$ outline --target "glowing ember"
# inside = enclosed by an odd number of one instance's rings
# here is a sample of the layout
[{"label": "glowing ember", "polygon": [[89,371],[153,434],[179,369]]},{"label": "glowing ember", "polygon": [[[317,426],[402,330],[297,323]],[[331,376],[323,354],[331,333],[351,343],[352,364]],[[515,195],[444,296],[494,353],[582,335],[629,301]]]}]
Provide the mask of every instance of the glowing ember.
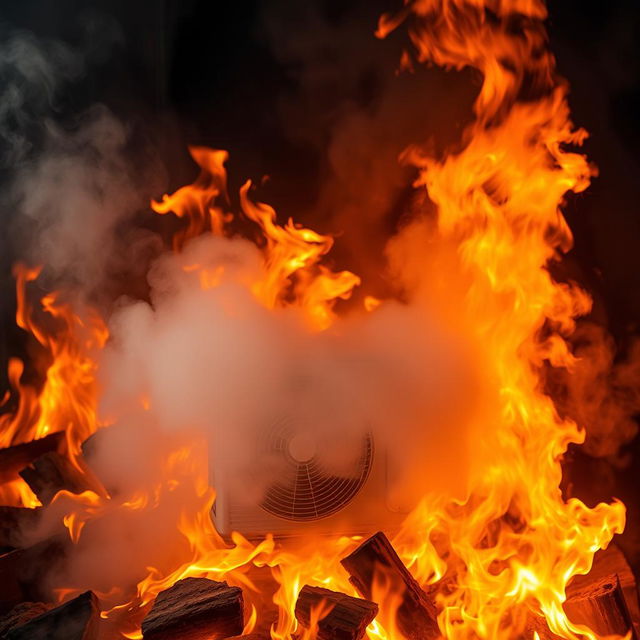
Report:
[{"label": "glowing ember", "polygon": [[[474,106],[475,119],[463,134],[464,147],[439,159],[416,147],[408,149],[401,160],[417,167],[416,193],[437,205],[437,220],[425,212],[388,243],[390,267],[405,295],[429,307],[440,320],[473,344],[482,376],[483,401],[475,409],[469,431],[473,455],[463,496],[452,497],[450,492],[427,492],[393,534],[394,545],[421,585],[435,585],[439,629],[447,639],[514,638],[523,633],[530,615],[544,616],[550,629],[564,639],[596,635],[570,622],[563,612],[565,589],[573,575],[589,572],[594,554],[624,529],[625,509],[619,501],[590,508],[575,498],[565,501],[560,492],[561,460],[569,444],[585,440],[580,426],[558,416],[551,399],[541,389],[540,370],[545,363],[571,370],[575,360],[566,342],[575,327],[575,318],[590,311],[590,296],[575,284],[555,282],[546,267],[572,246],[571,233],[560,210],[567,193],[586,190],[594,170],[575,149],[587,136],[569,121],[565,84],[557,78],[542,23],[547,13],[541,1],[529,0],[472,1],[416,0],[396,16],[383,16],[377,34],[382,37],[407,21],[418,61],[455,69],[475,68],[484,78]],[[158,566],[149,566],[133,591],[125,584],[100,594],[107,618],[127,638],[140,638],[139,623],[157,594],[186,576],[208,577],[244,587],[250,613],[244,632],[249,632],[277,609],[270,637],[283,640],[300,631],[293,611],[299,591],[305,583],[357,595],[339,561],[362,541],[360,536],[308,536],[285,541],[247,541],[239,531],[227,545],[213,528],[209,513],[214,501],[202,445],[177,439],[169,444],[154,486],[113,495],[59,493],[51,508],[61,509],[71,540],[81,546],[85,530],[105,519],[134,517],[172,500],[181,506],[175,526],[180,542]],[[232,214],[226,189],[225,150],[190,149],[201,172],[195,182],[152,204],[153,211],[186,219],[185,228],[174,237],[173,252],[181,255],[197,237],[210,234],[226,241],[237,218],[258,225],[262,263],[257,270],[230,271],[226,263],[188,262],[182,265],[184,278],[193,278],[202,291],[216,291],[230,282],[241,285],[266,314],[290,308],[303,319],[306,333],[319,339],[339,323],[338,302],[349,298],[361,279],[349,271],[335,272],[322,263],[334,240],[293,222],[278,224],[274,209],[251,198],[251,182],[240,188],[241,214]],[[76,461],[81,443],[101,426],[95,377],[98,355],[109,337],[104,323],[92,309],[77,309],[60,294],[45,295],[38,310],[28,308],[27,285],[37,279],[39,271],[17,268],[18,325],[33,335],[42,348],[47,377],[40,391],[21,384],[22,364],[13,360],[8,373],[19,402],[17,412],[2,418],[0,437],[3,446],[43,437],[54,430],[65,430],[69,459]],[[400,600],[382,583],[375,583],[374,598],[382,612],[368,628],[369,639],[389,640],[401,637],[394,618]],[[22,481],[2,487],[4,504],[37,504]],[[363,318],[382,312],[391,302],[365,296]],[[299,435],[294,448],[301,459],[312,457],[315,445]],[[83,590],[86,584],[59,584],[60,599]],[[147,415],[155,409],[146,395],[137,400]],[[411,59],[405,52],[400,67],[411,69]],[[326,612],[317,609],[310,617],[317,622]],[[301,637],[314,637],[313,628]]]}]

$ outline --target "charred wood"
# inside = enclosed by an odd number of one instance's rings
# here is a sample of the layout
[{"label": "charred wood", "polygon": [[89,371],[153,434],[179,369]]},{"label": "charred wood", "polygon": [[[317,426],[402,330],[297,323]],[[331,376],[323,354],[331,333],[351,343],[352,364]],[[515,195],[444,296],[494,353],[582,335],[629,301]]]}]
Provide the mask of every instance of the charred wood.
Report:
[{"label": "charred wood", "polygon": [[27,531],[35,528],[41,516],[42,509],[31,509],[19,507],[14,507],[0,506],[0,550],[7,551],[24,546],[24,535]]},{"label": "charred wood", "polygon": [[84,474],[79,471],[66,457],[56,452],[50,452],[36,459],[28,466],[20,471],[20,476],[24,479],[43,505],[48,505],[56,494],[62,489],[78,494],[92,488],[88,483]]},{"label": "charred wood", "polygon": [[401,594],[402,602],[396,614],[396,621],[399,629],[408,640],[429,640],[441,636],[436,620],[437,616],[435,605],[420,586],[401,560],[385,534],[380,531],[365,541],[354,551],[340,562],[350,575],[350,582],[364,598],[372,599],[374,580],[378,579],[384,582],[394,593]]},{"label": "charred wood", "polygon": [[99,627],[100,613],[98,599],[90,590],[61,605],[42,614],[23,625],[10,630],[7,635],[7,640],[97,640]]},{"label": "charred wood", "polygon": [[373,620],[378,612],[378,605],[368,600],[357,598],[322,588],[305,585],[298,596],[295,608],[295,616],[303,627],[308,628],[312,625],[313,612],[319,608],[326,607],[325,615],[321,615],[317,623],[318,630],[317,635],[318,640],[359,640],[366,634],[366,628]]},{"label": "charred wood", "polygon": [[59,451],[64,441],[64,432],[57,432],[44,437],[27,443],[19,444],[0,449],[0,483],[8,482],[17,478],[19,471],[41,456],[47,453]]},{"label": "charred wood", "polygon": [[5,613],[9,611],[16,605],[25,601],[46,601],[50,599],[50,595],[44,587],[46,583],[45,576],[50,571],[54,571],[64,559],[70,542],[68,536],[60,536],[53,537],[27,548],[15,550],[0,556],[0,613]]},{"label": "charred wood", "polygon": [[599,580],[613,574],[617,574],[632,620],[636,626],[640,623],[640,608],[638,598],[638,588],[634,574],[622,551],[613,543],[605,550],[598,551],[595,555],[591,571],[585,575],[576,575],[568,585],[567,592],[568,599],[574,594],[583,590],[587,586],[595,583]]},{"label": "charred wood", "polygon": [[569,619],[574,623],[586,625],[598,635],[602,636],[614,634],[624,636],[634,626],[623,594],[618,575],[613,573],[612,575],[602,578],[578,591],[574,591],[567,599],[564,605],[564,609]]},{"label": "charred wood", "polygon": [[11,611],[0,618],[0,640],[5,640],[9,631],[14,628],[21,626],[52,608],[48,605],[40,602],[24,602],[15,606]]},{"label": "charred wood", "polygon": [[241,634],[243,629],[243,598],[241,588],[231,587],[225,582],[218,582],[204,578],[187,578],[177,582],[171,587],[158,595],[152,608],[142,623],[143,639],[148,640],[202,640],[212,638],[226,638]]},{"label": "charred wood", "polygon": [[[609,635],[614,634],[625,635],[628,630],[632,629],[634,638],[638,638],[638,595],[635,577],[622,552],[614,545],[610,545],[607,549],[596,553],[591,571],[587,575],[576,575],[567,587],[567,598],[564,604],[564,609],[568,617],[573,623],[586,625],[599,635]],[[559,637],[551,632],[542,618],[529,619],[527,627],[529,631],[537,631],[542,640],[554,640]]]}]

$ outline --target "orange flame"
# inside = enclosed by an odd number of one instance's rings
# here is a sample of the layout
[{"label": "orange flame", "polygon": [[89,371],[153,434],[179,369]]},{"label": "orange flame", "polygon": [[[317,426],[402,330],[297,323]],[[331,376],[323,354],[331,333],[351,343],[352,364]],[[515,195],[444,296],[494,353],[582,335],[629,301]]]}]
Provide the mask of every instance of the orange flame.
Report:
[{"label": "orange flame", "polygon": [[[28,302],[27,286],[38,278],[41,269],[17,265],[15,269],[17,300],[16,323],[35,339],[40,348],[36,363],[46,371],[44,385],[40,390],[21,382],[24,366],[16,357],[9,360],[8,377],[18,401],[16,412],[0,415],[0,448],[41,438],[53,432],[65,432],[65,449],[69,459],[77,465],[81,444],[97,429],[96,406],[97,391],[95,377],[97,368],[96,354],[106,343],[108,332],[102,319],[94,309],[83,308],[81,316],[55,292],[41,297],[39,309],[32,309]],[[2,503],[34,507],[39,503],[26,484],[19,479],[2,487]]]}]

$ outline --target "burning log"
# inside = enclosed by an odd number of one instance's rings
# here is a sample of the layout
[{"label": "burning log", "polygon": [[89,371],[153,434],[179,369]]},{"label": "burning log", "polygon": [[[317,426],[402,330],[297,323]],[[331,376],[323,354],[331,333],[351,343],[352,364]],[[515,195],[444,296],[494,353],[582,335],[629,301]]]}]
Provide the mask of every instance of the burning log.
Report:
[{"label": "burning log", "polygon": [[84,475],[64,456],[56,452],[49,452],[34,460],[31,465],[21,470],[19,475],[24,479],[43,505],[48,505],[56,494],[63,489],[73,493],[80,493],[91,488],[88,484]]},{"label": "burning log", "polygon": [[23,547],[23,536],[26,531],[35,528],[41,516],[41,509],[31,509],[19,507],[0,507],[0,548],[7,550]]},{"label": "burning log", "polygon": [[64,441],[64,432],[56,432],[37,440],[0,449],[0,483],[8,482],[17,478],[19,471],[44,454],[58,451]]},{"label": "burning log", "polygon": [[302,626],[309,628],[312,623],[313,611],[325,604],[329,611],[317,621],[318,631],[317,636],[319,640],[359,640],[366,634],[366,628],[373,620],[378,612],[378,605],[371,601],[357,598],[322,588],[305,585],[298,596],[295,608],[295,616]]},{"label": "burning log", "polygon": [[243,629],[243,598],[241,588],[231,587],[225,582],[218,582],[204,578],[187,578],[177,582],[171,587],[158,595],[151,610],[142,623],[143,639],[148,640],[201,640],[208,638],[226,638],[241,634]]},{"label": "burning log", "polygon": [[402,602],[397,611],[396,620],[399,629],[408,640],[429,640],[441,636],[436,620],[437,615],[435,605],[423,590],[400,559],[395,550],[384,533],[378,532],[359,546],[356,550],[340,562],[350,575],[350,581],[360,594],[365,598],[371,599],[375,577],[382,578],[394,593],[402,594]]},{"label": "burning log", "polygon": [[568,585],[567,592],[568,598],[595,582],[612,574],[617,574],[631,617],[636,624],[640,623],[640,606],[638,600],[638,590],[636,580],[632,570],[621,550],[615,544],[610,544],[606,550],[599,551],[595,554],[592,569],[587,575],[576,575]]},{"label": "burning log", "polygon": [[55,536],[30,547],[13,551],[0,556],[0,613],[5,613],[9,611],[16,605],[25,601],[46,601],[50,594],[43,591],[45,573],[54,569],[64,559],[69,542],[68,536]]},{"label": "burning log", "polygon": [[[614,545],[610,545],[606,550],[600,551],[595,555],[592,569],[588,574],[575,576],[567,587],[567,599],[563,606],[568,617],[573,623],[586,625],[599,635],[625,635],[630,628],[633,632],[632,637],[637,638],[638,608],[638,599],[636,582],[633,573],[621,551]],[[537,618],[529,621],[528,627],[529,631],[537,631],[542,640],[554,640],[558,638],[548,628],[543,619]]]},{"label": "burning log", "polygon": [[585,624],[600,636],[617,634],[623,636],[634,626],[623,594],[618,575],[612,574],[579,591],[574,592],[567,600],[564,605],[564,609],[569,619],[575,623]]},{"label": "burning log", "polygon": [[90,590],[61,605],[42,614],[23,625],[11,629],[6,636],[7,640],[97,640],[100,616],[100,611],[97,597]]},{"label": "burning log", "polygon": [[14,628],[24,625],[31,620],[48,611],[51,607],[43,603],[37,602],[25,602],[17,605],[7,614],[0,618],[0,639],[5,640],[9,631]]}]

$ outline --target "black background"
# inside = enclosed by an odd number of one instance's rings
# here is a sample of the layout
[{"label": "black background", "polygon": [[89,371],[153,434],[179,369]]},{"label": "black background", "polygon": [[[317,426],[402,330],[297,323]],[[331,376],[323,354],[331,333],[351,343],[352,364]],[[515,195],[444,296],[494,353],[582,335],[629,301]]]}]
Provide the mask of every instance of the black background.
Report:
[{"label": "black background", "polygon": [[[269,200],[282,215],[304,220],[304,211],[319,211],[314,206],[325,164],[322,146],[328,135],[333,118],[347,100],[365,108],[379,98],[375,74],[363,64],[362,77],[341,86],[309,110],[307,126],[317,132],[314,144],[287,135],[287,119],[283,114],[283,103],[294,104],[302,91],[299,69],[275,53],[274,34],[266,24],[277,15],[284,26],[300,0],[279,1],[151,0],[136,2],[121,0],[23,0],[19,3],[0,1],[0,24],[7,29],[27,29],[44,38],[51,37],[73,43],[80,38],[79,25],[86,15],[112,16],[121,32],[117,45],[66,93],[63,109],[77,112],[95,102],[104,102],[123,120],[141,125],[157,147],[167,167],[168,187],[184,183],[194,174],[185,150],[187,142],[229,149],[233,153],[229,165],[232,182],[270,174]],[[570,100],[574,121],[592,134],[585,149],[601,172],[588,191],[570,201],[566,214],[576,239],[570,263],[595,295],[597,316],[607,323],[623,353],[640,326],[640,220],[638,198],[640,176],[640,6],[635,0],[586,3],[582,0],[550,0],[548,29],[560,72],[571,82]],[[569,472],[584,497],[590,502],[616,495],[629,504],[629,532],[623,545],[637,566],[640,534],[640,519],[637,492],[640,453],[637,440],[628,447],[633,456],[631,464],[619,470],[578,453],[572,454]],[[396,8],[398,3],[380,0],[303,0],[314,7],[328,25],[337,27],[359,15],[361,28],[354,38],[373,33],[379,13]],[[20,335],[13,326],[14,301],[10,267],[20,250],[3,238],[1,256],[0,361],[21,350]],[[386,45],[387,64],[395,65],[399,49],[395,45]],[[290,37],[304,40],[304,25],[292,21]]]}]

